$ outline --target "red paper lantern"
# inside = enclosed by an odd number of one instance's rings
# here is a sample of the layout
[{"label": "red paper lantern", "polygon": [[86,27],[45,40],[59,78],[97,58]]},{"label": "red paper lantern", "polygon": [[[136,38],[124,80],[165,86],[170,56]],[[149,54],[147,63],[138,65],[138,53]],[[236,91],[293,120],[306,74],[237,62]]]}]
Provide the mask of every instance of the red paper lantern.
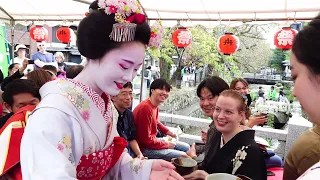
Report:
[{"label": "red paper lantern", "polygon": [[240,40],[236,36],[231,33],[225,33],[224,35],[220,37],[218,41],[218,45],[219,51],[225,55],[230,55],[236,52],[238,49],[240,45]]},{"label": "red paper lantern", "polygon": [[63,27],[59,28],[56,32],[56,36],[59,41],[63,43],[67,44],[71,42],[71,35],[73,32],[73,30],[67,27]]},{"label": "red paper lantern", "polygon": [[176,31],[173,32],[172,37],[172,41],[175,46],[179,48],[184,48],[190,45],[192,37],[192,35],[190,31],[183,27],[178,28]]},{"label": "red paper lantern", "polygon": [[30,30],[30,38],[38,42],[40,42],[45,41],[48,37],[48,33],[47,28],[46,30],[43,26],[39,25],[37,25],[33,27]]},{"label": "red paper lantern", "polygon": [[298,32],[290,27],[284,27],[275,34],[274,39],[274,43],[276,47],[283,50],[287,50],[292,48],[294,38]]}]

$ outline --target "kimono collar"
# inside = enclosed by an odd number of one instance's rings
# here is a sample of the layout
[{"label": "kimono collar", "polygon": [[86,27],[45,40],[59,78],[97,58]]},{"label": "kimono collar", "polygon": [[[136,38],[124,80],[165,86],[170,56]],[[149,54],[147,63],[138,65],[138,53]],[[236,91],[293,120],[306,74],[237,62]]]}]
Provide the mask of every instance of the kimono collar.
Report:
[{"label": "kimono collar", "polygon": [[[251,129],[247,129],[242,131],[237,134],[225,144],[223,146],[227,145],[229,143],[235,143],[241,145],[245,143],[244,141],[250,141],[254,140],[255,131]],[[221,136],[222,138],[222,133]]]},{"label": "kimono collar", "polygon": [[101,96],[93,90],[93,89],[86,85],[78,81],[77,81],[70,79],[66,79],[82,89],[90,98],[94,103],[99,110],[100,110],[101,114],[104,114],[106,110],[107,108],[108,110],[109,103],[111,103],[110,97],[108,95],[104,94]]}]

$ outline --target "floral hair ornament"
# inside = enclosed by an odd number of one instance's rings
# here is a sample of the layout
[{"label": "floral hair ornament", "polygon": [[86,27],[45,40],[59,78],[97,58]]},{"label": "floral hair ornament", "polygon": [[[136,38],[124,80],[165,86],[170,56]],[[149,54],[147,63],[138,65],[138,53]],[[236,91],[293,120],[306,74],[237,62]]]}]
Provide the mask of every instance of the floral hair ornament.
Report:
[{"label": "floral hair ornament", "polygon": [[151,34],[148,46],[149,47],[148,50],[150,56],[151,54],[152,58],[157,59],[161,56],[160,49],[159,49],[162,43],[162,39],[164,31],[164,29],[160,20],[158,20],[150,27],[151,31]]},{"label": "floral hair ornament", "polygon": [[160,47],[162,43],[162,39],[164,31],[164,29],[162,25],[162,21],[161,20],[157,20],[150,28],[151,28],[151,35],[148,46],[153,49],[156,49]]},{"label": "floral hair ornament", "polygon": [[146,16],[142,13],[140,4],[135,0],[98,0],[98,4],[99,8],[98,10],[104,10],[104,12],[108,15],[115,14],[115,21],[118,23],[113,24],[113,26],[112,31],[110,35],[110,39],[116,42],[124,42],[133,41],[135,37],[135,33],[137,24],[141,24],[145,22],[146,20]]}]

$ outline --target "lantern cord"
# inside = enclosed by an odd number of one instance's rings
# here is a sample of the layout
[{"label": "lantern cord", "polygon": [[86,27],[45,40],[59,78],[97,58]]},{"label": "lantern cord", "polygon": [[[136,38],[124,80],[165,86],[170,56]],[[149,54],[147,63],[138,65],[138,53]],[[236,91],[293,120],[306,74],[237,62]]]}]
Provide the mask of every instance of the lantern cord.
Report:
[{"label": "lantern cord", "polygon": [[294,15],[294,22],[296,22],[296,14],[297,12],[295,10]]},{"label": "lantern cord", "polygon": [[189,21],[190,21],[190,17],[189,17],[187,12],[186,11],[186,15]]},{"label": "lantern cord", "polygon": [[188,21],[190,24],[190,26],[192,26],[192,22],[187,12],[186,15],[188,17]]},{"label": "lantern cord", "polygon": [[158,16],[159,20],[161,20],[161,17],[158,11],[156,11]]},{"label": "lantern cord", "polygon": [[254,19],[255,23],[257,19],[256,15],[256,12],[254,12]]}]

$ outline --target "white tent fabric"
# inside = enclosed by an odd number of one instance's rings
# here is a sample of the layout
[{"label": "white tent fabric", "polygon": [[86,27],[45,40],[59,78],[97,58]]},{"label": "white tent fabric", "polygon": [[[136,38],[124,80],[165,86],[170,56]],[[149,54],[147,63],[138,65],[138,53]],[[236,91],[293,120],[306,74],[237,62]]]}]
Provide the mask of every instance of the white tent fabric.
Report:
[{"label": "white tent fabric", "polygon": [[78,21],[82,19],[85,15],[88,10],[88,4],[79,2],[72,0],[0,0],[0,6],[3,10],[7,12],[7,14],[0,10],[0,21],[10,22],[12,16],[16,24],[17,23],[26,25],[32,23],[32,20],[36,24],[45,24],[53,26],[59,24],[78,24]]},{"label": "white tent fabric", "polygon": [[[145,11],[149,19],[153,20],[158,19],[166,20],[165,25],[169,26],[176,25],[178,19],[190,24],[201,24],[209,26],[214,26],[219,22],[232,24],[242,22],[274,21],[278,20],[281,21],[308,20],[316,16],[320,10],[320,0],[233,0],[139,0]],[[45,24],[52,26],[59,24],[77,24],[88,10],[88,5],[94,0],[0,0],[0,17],[0,21],[10,22],[11,17],[18,23],[26,25],[33,23]],[[6,15],[1,9],[7,12]]]},{"label": "white tent fabric", "polygon": [[320,0],[246,0],[163,0],[159,1],[151,0],[140,0],[149,18],[153,19],[157,18],[168,19],[178,19],[182,20],[193,19],[195,20],[200,19],[204,20],[217,19],[221,19],[225,20],[232,19],[254,19],[258,20],[271,19],[288,19],[286,18],[295,19],[309,19],[315,16],[320,10]]}]

